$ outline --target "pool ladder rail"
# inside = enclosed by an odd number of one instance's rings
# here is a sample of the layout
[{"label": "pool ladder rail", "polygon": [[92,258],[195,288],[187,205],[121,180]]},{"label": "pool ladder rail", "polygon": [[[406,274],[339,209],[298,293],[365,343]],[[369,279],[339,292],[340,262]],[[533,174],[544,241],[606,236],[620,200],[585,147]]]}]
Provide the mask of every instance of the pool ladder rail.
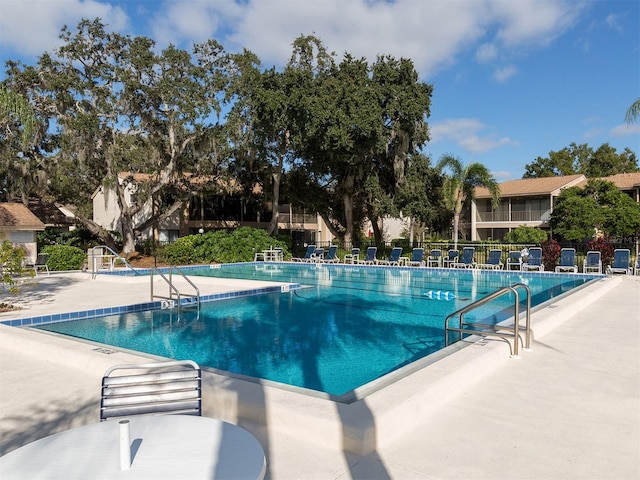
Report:
[{"label": "pool ladder rail", "polygon": [[[476,335],[486,337],[495,336],[507,339],[513,356],[517,357],[519,352],[519,341],[522,341],[521,334],[523,331],[525,336],[524,348],[529,350],[531,341],[531,323],[530,319],[531,311],[531,293],[530,289],[526,284],[518,283],[510,286],[504,287],[452,313],[446,317],[445,324],[445,342],[447,347],[450,344],[449,339],[449,332],[459,332],[459,340],[462,340],[463,334]],[[512,325],[489,324],[474,322],[467,322],[463,319],[465,314],[497,298],[510,293],[514,293],[514,315]],[[520,315],[519,308],[520,300],[519,289],[524,289],[526,296],[526,307],[525,326],[520,326]],[[450,321],[457,317],[459,321],[458,326],[450,326]],[[513,349],[509,342],[509,338],[513,338]]]},{"label": "pool ladder rail", "polygon": [[[179,314],[182,303],[182,297],[192,298],[191,304],[195,303],[197,309],[198,317],[200,312],[200,290],[177,266],[171,266],[169,269],[169,276],[165,275],[161,270],[156,267],[152,267],[150,273],[150,280],[151,300],[160,299],[172,302],[167,306],[173,306],[174,298],[177,300],[176,306]],[[196,292],[192,294],[180,292],[173,282],[173,271],[176,270],[180,275]],[[169,292],[168,296],[159,295],[154,293],[154,273],[157,273],[167,284],[169,288]]]}]

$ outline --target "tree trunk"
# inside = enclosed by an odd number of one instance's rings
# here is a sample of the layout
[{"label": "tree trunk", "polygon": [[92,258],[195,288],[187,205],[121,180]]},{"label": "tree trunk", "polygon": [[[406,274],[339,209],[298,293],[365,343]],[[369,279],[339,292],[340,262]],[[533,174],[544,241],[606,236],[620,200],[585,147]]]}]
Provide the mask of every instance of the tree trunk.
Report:
[{"label": "tree trunk", "polygon": [[353,240],[353,202],[352,197],[350,193],[343,194],[343,199],[345,219],[345,226],[344,241],[345,245],[351,245]]},{"label": "tree trunk", "polygon": [[279,193],[280,187],[283,168],[284,158],[284,154],[280,154],[278,164],[277,171],[272,175],[274,183],[273,188],[272,215],[272,217],[267,231],[269,235],[278,234],[279,210]]}]

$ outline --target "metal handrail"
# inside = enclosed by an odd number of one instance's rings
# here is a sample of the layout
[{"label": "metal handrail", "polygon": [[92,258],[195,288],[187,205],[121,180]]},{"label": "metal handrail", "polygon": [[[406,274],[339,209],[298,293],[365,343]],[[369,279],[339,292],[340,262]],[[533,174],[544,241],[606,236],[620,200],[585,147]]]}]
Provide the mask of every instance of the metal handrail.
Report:
[{"label": "metal handrail", "polygon": [[[445,322],[445,342],[448,347],[449,343],[449,332],[452,331],[458,332],[461,340],[463,334],[468,334],[484,336],[495,336],[508,338],[512,337],[514,340],[513,353],[514,357],[518,355],[518,341],[520,338],[520,331],[525,330],[525,348],[529,350],[531,339],[531,322],[530,318],[531,306],[531,291],[529,287],[521,282],[510,286],[504,287],[454,312],[446,317]],[[489,302],[510,292],[514,294],[515,299],[514,304],[514,318],[513,325],[507,326],[464,321],[464,315],[470,311],[475,309]],[[527,302],[526,311],[526,320],[524,328],[520,327],[519,298],[518,288],[523,288],[526,293]],[[455,317],[459,317],[459,327],[449,327],[449,321]]]},{"label": "metal handrail", "polygon": [[96,262],[97,258],[101,256],[94,253],[96,249],[100,249],[101,253],[105,250],[109,252],[113,257],[114,261],[119,261],[123,263],[123,264],[137,275],[141,274],[133,267],[129,264],[125,258],[121,256],[112,249],[106,245],[99,245],[91,248],[92,266],[91,264],[92,279],[95,279],[97,269],[96,268]]},{"label": "metal handrail", "polygon": [[[195,298],[198,314],[199,316],[200,308],[200,289],[177,267],[171,266],[169,270],[169,277],[168,277],[156,267],[152,267],[150,271],[150,292],[152,302],[155,298],[159,298],[167,300],[173,300],[174,298],[173,294],[176,293],[178,313],[180,310],[182,296]],[[196,293],[194,294],[181,293],[173,283],[173,271],[174,269],[195,289]],[[154,294],[154,271],[166,282],[169,287],[169,297],[165,296]]]}]

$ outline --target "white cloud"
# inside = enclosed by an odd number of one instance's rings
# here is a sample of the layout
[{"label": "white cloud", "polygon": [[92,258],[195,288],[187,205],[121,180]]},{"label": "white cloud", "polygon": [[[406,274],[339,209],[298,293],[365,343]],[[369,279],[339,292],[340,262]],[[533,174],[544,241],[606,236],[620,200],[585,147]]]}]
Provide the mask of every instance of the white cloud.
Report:
[{"label": "white cloud", "polygon": [[452,140],[465,150],[474,153],[483,153],[507,145],[516,145],[519,143],[507,137],[497,137],[493,134],[483,135],[479,135],[484,131],[488,129],[488,126],[477,120],[473,119],[459,118],[461,119],[449,119],[429,125],[432,139],[431,143],[436,143],[441,141]]},{"label": "white cloud", "polygon": [[636,124],[623,124],[615,127],[610,130],[610,134],[615,137],[621,137],[631,135],[640,135],[640,125]]},{"label": "white cloud", "polygon": [[30,55],[37,55],[57,45],[60,28],[65,24],[73,27],[82,18],[101,17],[112,30],[127,33],[124,29],[129,28],[127,16],[119,5],[131,6],[131,15],[140,15],[144,25],[136,27],[146,32],[163,47],[170,42],[187,49],[193,43],[216,37],[228,50],[236,51],[246,47],[256,53],[266,66],[284,64],[291,55],[291,43],[300,34],[313,34],[320,38],[329,51],[335,51],[340,58],[345,51],[373,62],[378,54],[385,54],[412,59],[423,79],[428,79],[436,72],[453,64],[462,53],[476,48],[476,42],[482,42],[476,53],[477,61],[488,62],[499,57],[500,49],[525,43],[546,45],[553,38],[565,32],[583,9],[581,3],[574,0],[459,0],[455,1],[393,0],[218,0],[214,2],[201,0],[166,0],[162,2],[125,2],[86,0],[2,0],[0,22],[3,49]]},{"label": "white cloud", "polygon": [[620,24],[619,19],[620,16],[615,14],[609,14],[605,19],[605,24],[610,28],[618,32],[622,32],[622,28]]},{"label": "white cloud", "polygon": [[589,4],[585,1],[530,0],[499,0],[492,2],[495,18],[500,27],[496,36],[508,46],[531,45],[539,45],[546,46],[572,26]]},{"label": "white cloud", "polygon": [[475,59],[480,63],[487,63],[496,59],[497,57],[497,49],[495,45],[490,43],[485,43],[477,47]]},{"label": "white cloud", "polygon": [[511,66],[507,66],[500,68],[496,69],[493,75],[493,78],[500,83],[504,82],[513,76],[517,74],[518,70],[515,66],[509,65]]},{"label": "white cloud", "polygon": [[121,31],[129,27],[128,18],[121,8],[92,0],[32,0],[28,1],[20,0],[3,0],[0,6],[0,29],[2,37],[2,50],[12,50],[22,55],[37,56],[60,45],[59,35],[61,28],[66,25],[73,30],[82,17],[92,20],[98,17],[109,26],[109,30]]}]

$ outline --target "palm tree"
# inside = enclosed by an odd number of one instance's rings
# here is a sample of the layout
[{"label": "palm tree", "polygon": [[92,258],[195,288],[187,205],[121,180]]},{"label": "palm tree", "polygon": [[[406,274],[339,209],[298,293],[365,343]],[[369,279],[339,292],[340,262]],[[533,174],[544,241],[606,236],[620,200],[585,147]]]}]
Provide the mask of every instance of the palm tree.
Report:
[{"label": "palm tree", "polygon": [[626,113],[626,122],[629,124],[633,123],[640,114],[640,98],[638,98],[628,109]]},{"label": "palm tree", "polygon": [[[459,220],[463,207],[475,198],[475,187],[481,186],[487,188],[490,192],[492,196],[492,204],[493,208],[497,207],[500,195],[500,190],[496,181],[485,166],[479,163],[472,163],[464,167],[460,159],[452,154],[445,154],[440,159],[436,167],[444,177],[443,189],[446,208],[454,213],[453,226],[454,248],[457,249]],[[443,173],[447,167],[450,171],[450,176]]]}]

